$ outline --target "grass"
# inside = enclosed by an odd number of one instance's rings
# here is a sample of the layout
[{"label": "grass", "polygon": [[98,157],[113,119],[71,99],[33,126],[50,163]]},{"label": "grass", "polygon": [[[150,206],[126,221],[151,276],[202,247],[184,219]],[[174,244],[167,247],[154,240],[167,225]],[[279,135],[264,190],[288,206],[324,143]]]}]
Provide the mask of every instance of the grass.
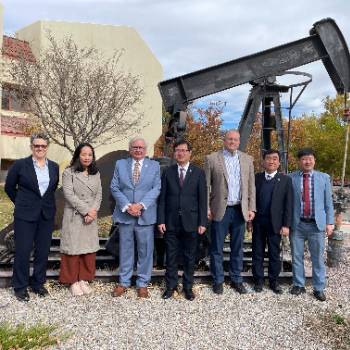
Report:
[{"label": "grass", "polygon": [[7,196],[4,190],[4,186],[0,186],[0,231],[13,221],[13,205],[12,203]]},{"label": "grass", "polygon": [[57,331],[57,326],[51,325],[38,324],[31,326],[27,327],[22,324],[16,326],[12,326],[6,323],[2,323],[0,326],[0,350],[31,349],[44,349],[50,346],[54,345],[58,345],[64,340],[68,338],[68,334],[64,334],[59,335]]}]

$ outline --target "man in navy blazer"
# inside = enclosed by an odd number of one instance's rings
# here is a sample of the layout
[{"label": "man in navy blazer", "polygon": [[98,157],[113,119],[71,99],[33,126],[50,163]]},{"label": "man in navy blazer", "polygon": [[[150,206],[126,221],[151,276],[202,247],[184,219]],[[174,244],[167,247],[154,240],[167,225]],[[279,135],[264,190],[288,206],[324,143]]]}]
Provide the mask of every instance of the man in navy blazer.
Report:
[{"label": "man in navy blazer", "polygon": [[174,143],[174,155],[177,163],[166,169],[162,174],[161,191],[159,199],[158,212],[158,228],[161,233],[165,235],[166,257],[166,272],[165,276],[166,284],[166,289],[162,296],[164,300],[172,297],[174,291],[177,287],[178,279],[178,257],[182,252],[183,258],[183,288],[186,299],[192,301],[195,297],[192,288],[195,263],[198,234],[202,235],[206,231],[207,217],[207,192],[205,175],[204,171],[190,162],[192,150],[190,143],[184,140],[180,140]]},{"label": "man in navy blazer", "polygon": [[281,269],[280,248],[281,236],[288,236],[291,225],[292,217],[293,195],[293,191],[291,178],[278,172],[280,164],[280,154],[278,150],[271,149],[264,152],[263,157],[263,166],[266,171],[255,174],[256,202],[256,207],[257,211],[253,223],[252,246],[252,267],[254,283],[254,289],[257,293],[262,291],[264,282],[264,261],[266,242],[268,246],[268,254],[269,260],[268,271],[269,285],[271,290],[277,294],[281,294],[282,290],[278,282],[278,278]]},{"label": "man in navy blazer", "polygon": [[315,298],[321,301],[325,301],[326,297],[324,292],[325,284],[325,265],[324,261],[325,241],[325,232],[328,237],[332,235],[334,228],[334,214],[331,184],[329,175],[314,170],[315,162],[315,156],[314,151],[310,148],[306,148],[298,151],[299,166],[300,170],[290,174],[292,180],[294,192],[294,210],[292,224],[291,242],[292,254],[293,278],[293,286],[291,290],[291,294],[298,295],[305,292],[304,253],[304,243],[307,239],[312,263],[312,280]]},{"label": "man in navy blazer", "polygon": [[130,287],[134,264],[134,239],[136,238],[138,258],[137,265],[137,277],[136,284],[138,297],[145,298],[149,296],[147,288],[150,281],[153,264],[154,234],[154,225],[157,219],[157,200],[160,190],[160,167],[158,162],[145,158],[147,148],[145,140],[140,137],[136,137],[129,141],[129,147],[130,157],[126,159],[117,160],[111,186],[111,192],[116,202],[115,209],[113,215],[113,221],[119,224],[119,235],[120,239],[119,250],[119,283],[114,290],[113,295],[116,297],[123,295],[126,289]]},{"label": "man in navy blazer", "polygon": [[[27,288],[30,283],[32,291],[40,296],[44,296],[48,294],[47,290],[43,286],[46,280],[46,267],[50,248],[56,208],[55,201],[55,191],[57,187],[59,179],[59,168],[57,164],[51,161],[46,158],[49,140],[45,134],[39,133],[31,136],[31,145],[32,155],[27,158],[17,160],[10,169],[7,176],[5,186],[5,191],[14,204],[14,222],[15,254],[12,283],[17,299],[21,301],[28,301],[29,299]],[[33,246],[34,244],[34,251],[33,274],[31,282],[29,281],[30,256]]]}]

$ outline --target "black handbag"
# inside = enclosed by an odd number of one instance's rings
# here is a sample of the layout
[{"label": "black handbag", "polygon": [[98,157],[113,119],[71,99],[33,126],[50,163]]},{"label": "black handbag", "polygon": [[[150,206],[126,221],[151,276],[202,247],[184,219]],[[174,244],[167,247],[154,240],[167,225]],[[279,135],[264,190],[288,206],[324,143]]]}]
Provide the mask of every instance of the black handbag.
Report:
[{"label": "black handbag", "polygon": [[113,224],[110,231],[110,235],[108,239],[105,244],[105,248],[107,252],[108,252],[116,258],[120,257],[119,256],[119,231],[118,224]]}]

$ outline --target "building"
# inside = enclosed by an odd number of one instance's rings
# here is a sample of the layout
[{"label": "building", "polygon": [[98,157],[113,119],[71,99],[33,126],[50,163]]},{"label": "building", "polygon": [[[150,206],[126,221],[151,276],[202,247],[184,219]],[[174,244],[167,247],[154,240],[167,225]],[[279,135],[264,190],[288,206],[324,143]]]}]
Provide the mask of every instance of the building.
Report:
[{"label": "building", "polygon": [[[2,84],[2,97],[0,131],[0,153],[1,165],[0,182],[4,180],[7,170],[14,160],[27,156],[29,152],[29,138],[23,131],[23,126],[26,120],[26,109],[16,97],[15,86],[6,73],[6,69],[10,58],[15,58],[19,49],[24,50],[29,61],[35,59],[48,44],[47,30],[58,40],[70,35],[77,44],[82,47],[96,47],[105,57],[109,57],[117,50],[125,50],[120,62],[124,70],[140,77],[144,94],[142,102],[139,107],[143,114],[147,125],[142,131],[142,135],[147,141],[149,145],[149,154],[153,155],[153,145],[162,132],[162,102],[157,86],[158,82],[162,80],[162,67],[147,45],[133,28],[125,26],[118,26],[82,23],[77,23],[42,21],[36,22],[17,31],[14,38],[3,35],[3,8],[0,6],[0,44],[3,49],[1,58],[3,67],[1,80]],[[48,156],[57,162],[63,167],[70,161],[71,155],[66,149],[51,143]],[[128,140],[98,147],[96,151],[97,159],[110,151],[128,149]]]}]

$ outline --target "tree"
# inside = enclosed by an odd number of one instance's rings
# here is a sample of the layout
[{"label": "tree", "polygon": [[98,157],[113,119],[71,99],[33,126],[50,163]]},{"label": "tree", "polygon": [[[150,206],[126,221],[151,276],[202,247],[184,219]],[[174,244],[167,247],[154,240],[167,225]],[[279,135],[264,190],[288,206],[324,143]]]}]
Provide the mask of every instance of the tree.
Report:
[{"label": "tree", "polygon": [[58,42],[51,33],[47,33],[48,48],[40,53],[34,62],[26,59],[25,52],[21,53],[19,59],[12,60],[10,72],[12,77],[18,84],[18,90],[24,102],[30,106],[31,116],[49,136],[55,143],[66,148],[73,153],[76,146],[83,142],[89,142],[96,146],[111,143],[124,138],[133,133],[142,127],[142,114],[137,112],[137,104],[141,102],[143,93],[138,76],[122,71],[120,67],[120,58],[124,52],[118,50],[111,58],[105,58],[94,48],[79,48],[71,37],[65,37],[62,41]]},{"label": "tree", "polygon": [[[218,150],[222,147],[222,141],[220,129],[222,122],[221,115],[223,111],[223,107],[211,105],[207,109],[199,108],[195,108],[188,110],[187,126],[186,130],[185,137],[191,144],[193,148],[191,161],[200,166],[203,166],[205,155]],[[164,123],[163,126],[163,134],[157,141],[154,146],[154,157],[159,157],[164,156],[164,136],[167,129],[167,123],[169,119],[168,113],[163,119]]]}]

